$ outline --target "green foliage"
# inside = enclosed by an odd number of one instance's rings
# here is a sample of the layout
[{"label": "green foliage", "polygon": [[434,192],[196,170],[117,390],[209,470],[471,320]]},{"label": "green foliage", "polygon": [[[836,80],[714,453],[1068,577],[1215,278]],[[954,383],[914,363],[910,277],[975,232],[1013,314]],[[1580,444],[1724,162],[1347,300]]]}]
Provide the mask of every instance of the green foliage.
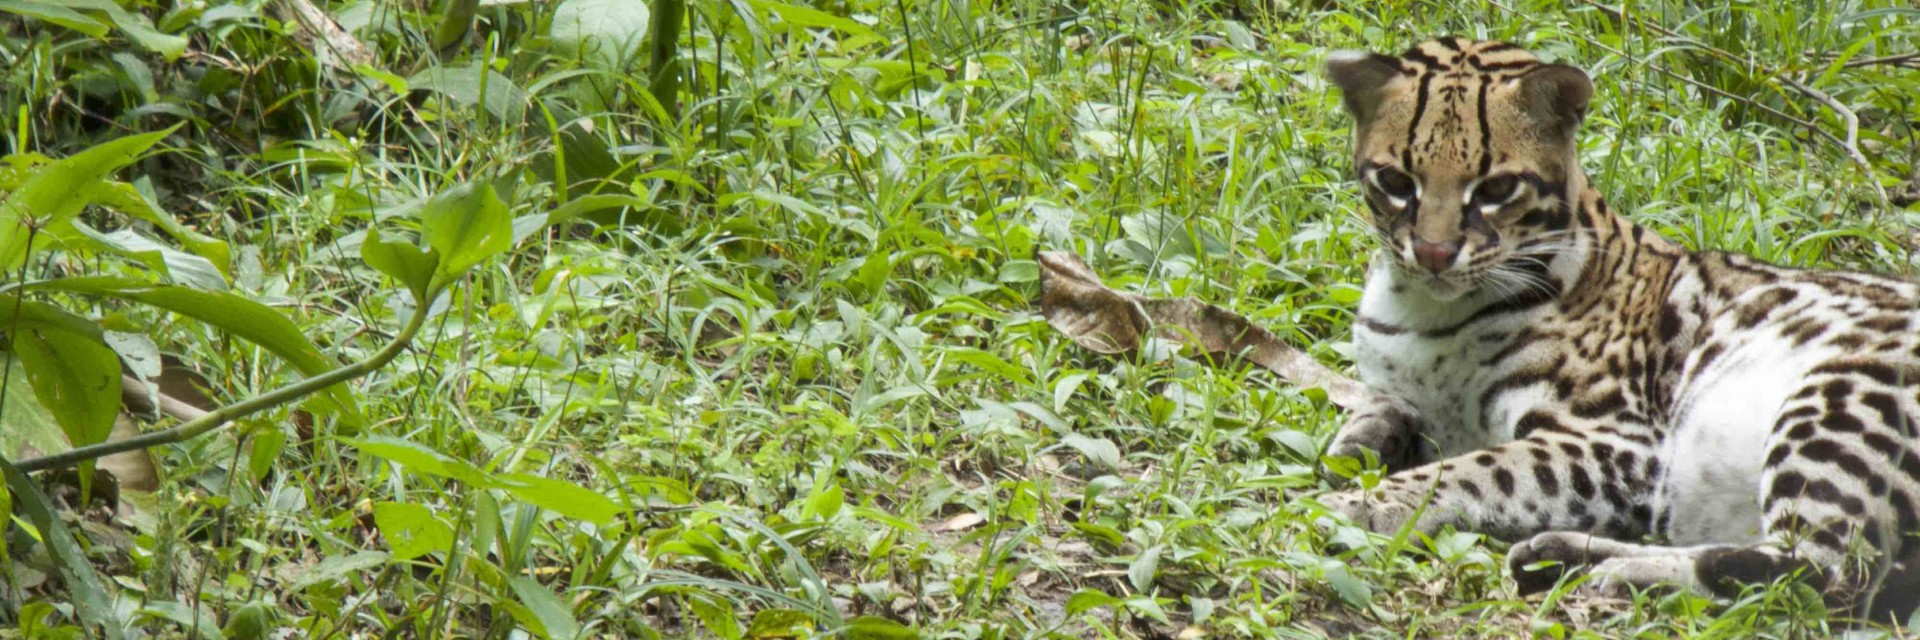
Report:
[{"label": "green foliage", "polygon": [[[1616,208],[1692,247],[1741,251],[1788,264],[1908,271],[1916,211],[1898,202],[1913,176],[1920,72],[1896,59],[1920,42],[1911,8],[1881,0],[1835,5],[1636,3],[1621,10],[1531,0],[1478,5],[1390,2],[999,2],[570,0],[559,3],[318,3],[342,31],[331,36],[273,3],[0,2],[0,259],[9,377],[0,409],[9,457],[19,452],[16,420],[42,432],[33,445],[93,443],[118,400],[98,387],[125,357],[103,346],[105,331],[139,335],[199,372],[219,403],[257,397],[377,354],[398,327],[419,320],[419,338],[377,372],[314,394],[299,413],[278,405],[195,439],[156,448],[161,490],[123,492],[121,509],[60,512],[40,481],[11,481],[13,505],[38,535],[7,536],[14,563],[63,578],[64,590],[23,586],[4,616],[29,637],[80,637],[132,625],[148,635],[514,637],[1177,637],[1203,629],[1226,637],[1821,636],[1839,624],[1784,583],[1728,602],[1650,595],[1608,608],[1568,593],[1526,602],[1508,592],[1497,543],[1467,534],[1378,536],[1327,521],[1308,497],[1324,485],[1314,458],[1339,418],[1320,393],[1153,345],[1134,358],[1096,358],[1053,333],[1036,314],[1036,249],[1076,250],[1125,292],[1198,297],[1249,316],[1328,364],[1339,367],[1370,246],[1347,169],[1347,125],[1317,68],[1328,49],[1396,50],[1439,32],[1507,39],[1591,69],[1599,89],[1582,159]],[[1846,116],[1783,82],[1821,90],[1858,117],[1862,167],[1844,147]],[[1363,485],[1381,477],[1371,460],[1331,465]]]}]

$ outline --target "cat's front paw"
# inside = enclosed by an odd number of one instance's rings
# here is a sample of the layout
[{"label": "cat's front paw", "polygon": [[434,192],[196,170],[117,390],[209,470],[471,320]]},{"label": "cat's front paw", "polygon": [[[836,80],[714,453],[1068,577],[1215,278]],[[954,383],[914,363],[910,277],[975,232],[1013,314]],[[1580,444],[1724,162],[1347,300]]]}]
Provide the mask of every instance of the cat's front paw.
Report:
[{"label": "cat's front paw", "polygon": [[1425,424],[1411,406],[1401,401],[1380,399],[1374,405],[1357,412],[1339,429],[1328,447],[1327,455],[1365,459],[1369,453],[1383,465],[1391,469],[1402,469],[1418,465],[1421,455],[1416,441]]},{"label": "cat's front paw", "polygon": [[1399,531],[1414,518],[1417,511],[1414,507],[1378,491],[1370,495],[1360,490],[1347,490],[1321,497],[1320,502],[1332,512],[1341,516],[1356,525],[1376,533],[1391,534]]}]

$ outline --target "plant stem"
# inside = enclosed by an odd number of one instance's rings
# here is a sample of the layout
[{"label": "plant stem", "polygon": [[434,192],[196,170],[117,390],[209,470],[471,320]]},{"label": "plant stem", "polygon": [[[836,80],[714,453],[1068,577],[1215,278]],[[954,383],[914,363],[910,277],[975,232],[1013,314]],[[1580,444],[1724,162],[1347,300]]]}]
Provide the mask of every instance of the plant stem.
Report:
[{"label": "plant stem", "polygon": [[[666,112],[675,119],[679,118],[678,95],[679,76],[677,72],[679,64],[678,43],[686,8],[685,0],[653,0],[651,8],[651,48],[650,91]],[[661,126],[671,126],[670,122]]]},{"label": "plant stem", "polygon": [[386,347],[368,358],[242,401],[220,407],[200,417],[165,430],[144,434],[131,438],[76,448],[62,453],[24,460],[14,464],[22,473],[62,468],[104,456],[190,440],[225,425],[233,420],[294,401],[339,383],[363,376],[381,368],[402,353],[423,326],[426,318],[425,308],[417,309],[406,325]]}]

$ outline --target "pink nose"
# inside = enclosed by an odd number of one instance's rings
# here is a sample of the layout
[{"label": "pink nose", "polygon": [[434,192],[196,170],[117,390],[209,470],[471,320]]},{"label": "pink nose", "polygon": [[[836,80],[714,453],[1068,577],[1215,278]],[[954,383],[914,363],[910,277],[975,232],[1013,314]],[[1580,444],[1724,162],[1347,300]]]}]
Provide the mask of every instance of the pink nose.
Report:
[{"label": "pink nose", "polygon": [[1435,243],[1416,239],[1413,243],[1413,250],[1417,262],[1432,273],[1438,274],[1448,269],[1459,252],[1461,246],[1458,241]]}]

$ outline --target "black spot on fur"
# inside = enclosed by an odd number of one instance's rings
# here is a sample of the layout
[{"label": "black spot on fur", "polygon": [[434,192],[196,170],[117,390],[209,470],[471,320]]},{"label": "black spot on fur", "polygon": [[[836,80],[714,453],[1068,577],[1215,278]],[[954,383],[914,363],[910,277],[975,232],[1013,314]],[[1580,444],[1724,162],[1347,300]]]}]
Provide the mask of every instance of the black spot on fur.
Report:
[{"label": "black spot on fur", "polygon": [[1808,459],[1837,466],[1850,475],[1860,478],[1866,478],[1872,475],[1865,461],[1848,451],[1839,443],[1829,439],[1814,439],[1802,445],[1799,450],[1800,454]]},{"label": "black spot on fur", "polygon": [[1563,429],[1562,425],[1549,413],[1541,411],[1529,411],[1516,422],[1515,429],[1515,439],[1522,439],[1535,432],[1543,430],[1550,431],[1555,431]]},{"label": "black spot on fur", "polygon": [[1590,500],[1596,495],[1596,489],[1588,471],[1583,466],[1575,465],[1570,467],[1570,483],[1573,493],[1583,500]]},{"label": "black spot on fur", "polygon": [[1543,495],[1550,498],[1559,496],[1560,488],[1558,479],[1553,468],[1547,465],[1542,464],[1534,466],[1532,470],[1536,482]]},{"label": "black spot on fur", "polygon": [[1772,499],[1788,499],[1802,494],[1806,484],[1806,478],[1798,472],[1788,470],[1775,474],[1769,494]]},{"label": "black spot on fur", "polygon": [[1658,333],[1660,340],[1664,343],[1670,343],[1678,336],[1683,322],[1675,308],[1669,306],[1664,308],[1658,326]]}]

